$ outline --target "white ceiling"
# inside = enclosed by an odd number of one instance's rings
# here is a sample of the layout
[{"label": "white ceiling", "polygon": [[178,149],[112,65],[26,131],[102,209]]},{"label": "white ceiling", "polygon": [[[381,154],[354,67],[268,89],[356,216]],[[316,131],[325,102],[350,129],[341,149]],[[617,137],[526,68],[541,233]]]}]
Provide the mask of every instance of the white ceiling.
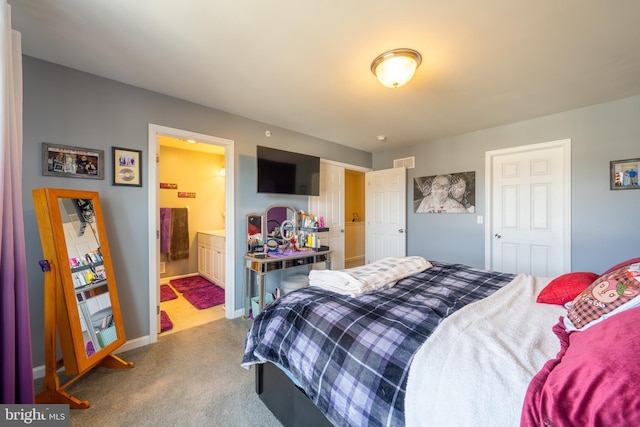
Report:
[{"label": "white ceiling", "polygon": [[[21,32],[24,54],[295,131],[372,152],[426,141],[640,94],[640,0],[397,0],[393,2],[370,0],[317,1],[299,0],[179,0],[11,0],[13,27]],[[424,61],[413,80],[401,89],[388,89],[379,84],[369,70],[371,61],[383,51],[404,46],[420,51]],[[378,141],[377,135],[387,135],[387,142]]]}]

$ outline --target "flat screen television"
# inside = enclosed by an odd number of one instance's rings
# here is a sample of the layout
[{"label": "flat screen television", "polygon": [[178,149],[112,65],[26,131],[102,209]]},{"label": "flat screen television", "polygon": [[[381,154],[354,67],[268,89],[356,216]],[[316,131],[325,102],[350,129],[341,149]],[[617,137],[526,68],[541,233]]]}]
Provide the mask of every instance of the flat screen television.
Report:
[{"label": "flat screen television", "polygon": [[257,145],[257,193],[267,193],[297,195],[319,196],[320,158],[313,156],[266,147]]}]

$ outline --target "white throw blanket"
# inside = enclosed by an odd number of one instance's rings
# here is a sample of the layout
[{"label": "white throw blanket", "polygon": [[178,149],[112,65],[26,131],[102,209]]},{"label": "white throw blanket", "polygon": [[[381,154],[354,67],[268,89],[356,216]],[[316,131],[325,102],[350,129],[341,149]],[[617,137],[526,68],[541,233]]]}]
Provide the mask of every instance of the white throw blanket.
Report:
[{"label": "white throw blanket", "polygon": [[405,403],[406,426],[482,426],[501,427],[519,426],[524,397],[530,380],[541,368],[546,361],[554,357],[560,349],[558,339],[551,330],[561,316],[566,315],[566,310],[561,306],[535,303],[536,296],[550,280],[520,274],[509,284],[489,297],[465,307],[444,320],[415,354],[409,373]]},{"label": "white throw blanket", "polygon": [[363,266],[342,270],[311,270],[309,277],[309,286],[317,286],[341,294],[356,297],[373,292],[393,287],[399,280],[420,272],[432,266],[427,260],[419,256],[410,256],[408,257],[388,257]]}]

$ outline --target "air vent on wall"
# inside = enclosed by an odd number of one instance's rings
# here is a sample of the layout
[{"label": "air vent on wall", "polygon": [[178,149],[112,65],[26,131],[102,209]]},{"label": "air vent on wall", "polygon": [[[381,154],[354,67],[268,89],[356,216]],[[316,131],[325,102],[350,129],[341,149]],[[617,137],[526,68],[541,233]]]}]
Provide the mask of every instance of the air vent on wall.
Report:
[{"label": "air vent on wall", "polygon": [[412,157],[408,157],[400,159],[395,159],[393,162],[393,166],[394,168],[399,167],[403,167],[403,166],[407,169],[411,169],[415,167],[415,158],[413,155]]}]

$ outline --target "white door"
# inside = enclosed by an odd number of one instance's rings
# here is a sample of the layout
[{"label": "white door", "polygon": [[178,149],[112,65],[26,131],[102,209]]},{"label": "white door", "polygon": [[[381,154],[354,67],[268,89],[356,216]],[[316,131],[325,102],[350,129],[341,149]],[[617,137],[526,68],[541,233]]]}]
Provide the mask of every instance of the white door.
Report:
[{"label": "white door", "polygon": [[319,216],[323,216],[325,220],[325,227],[329,227],[329,231],[325,233],[320,233],[320,241],[321,245],[327,245],[331,250],[331,268],[335,270],[344,269],[345,248],[344,250],[344,199],[345,185],[344,181],[345,173],[345,168],[337,165],[321,162],[320,167],[320,196],[310,198],[310,212]]},{"label": "white door", "polygon": [[526,273],[538,276],[553,277],[570,271],[570,139],[545,143],[486,152],[487,189],[486,268],[511,273]]},{"label": "white door", "polygon": [[396,168],[369,172],[365,174],[366,185],[365,190],[366,220],[365,245],[365,259],[367,264],[388,256],[406,256],[406,168]]}]

